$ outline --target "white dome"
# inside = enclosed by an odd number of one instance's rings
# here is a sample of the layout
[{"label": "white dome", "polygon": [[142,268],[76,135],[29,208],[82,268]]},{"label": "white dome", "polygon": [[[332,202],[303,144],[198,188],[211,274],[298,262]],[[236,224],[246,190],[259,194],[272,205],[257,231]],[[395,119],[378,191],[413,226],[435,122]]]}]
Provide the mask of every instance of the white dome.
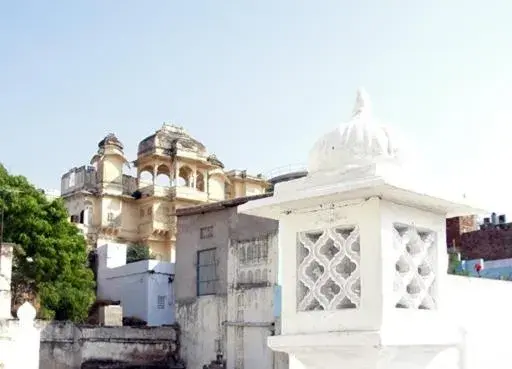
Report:
[{"label": "white dome", "polygon": [[365,167],[371,164],[386,162],[400,164],[399,152],[396,141],[392,140],[389,129],[382,125],[373,118],[370,99],[364,90],[360,89],[358,91],[352,118],[348,123],[342,124],[337,128],[321,137],[315,144],[310,152],[308,166],[309,175],[317,172],[342,171],[357,168]]}]

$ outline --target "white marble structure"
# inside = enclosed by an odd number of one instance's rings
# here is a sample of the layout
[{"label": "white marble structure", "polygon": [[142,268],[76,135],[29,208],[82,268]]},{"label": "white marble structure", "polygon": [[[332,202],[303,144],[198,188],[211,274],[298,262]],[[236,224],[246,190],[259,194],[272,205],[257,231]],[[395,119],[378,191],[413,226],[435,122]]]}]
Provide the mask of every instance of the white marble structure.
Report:
[{"label": "white marble structure", "polygon": [[276,185],[273,197],[257,200],[241,206],[240,212],[279,220],[279,241],[280,255],[286,255],[280,269],[282,284],[282,335],[268,338],[270,348],[290,354],[290,368],[405,369],[452,369],[464,367],[464,331],[447,308],[444,288],[448,285],[445,217],[477,213],[481,211],[466,204],[463,198],[449,198],[421,186],[421,182],[402,168],[401,146],[395,142],[389,130],[378,123],[373,117],[369,100],[364,91],[359,91],[352,120],[320,138],[311,151],[307,177]]},{"label": "white marble structure", "polygon": [[39,369],[40,330],[35,324],[36,310],[30,303],[26,302],[19,307],[17,311],[17,315],[18,319],[13,319],[10,313],[11,302],[10,289],[11,287],[10,282],[12,269],[12,253],[13,245],[4,243],[0,245],[0,279],[3,279],[5,283],[0,285],[4,293],[0,297],[0,307],[2,307],[0,318],[0,369]]}]

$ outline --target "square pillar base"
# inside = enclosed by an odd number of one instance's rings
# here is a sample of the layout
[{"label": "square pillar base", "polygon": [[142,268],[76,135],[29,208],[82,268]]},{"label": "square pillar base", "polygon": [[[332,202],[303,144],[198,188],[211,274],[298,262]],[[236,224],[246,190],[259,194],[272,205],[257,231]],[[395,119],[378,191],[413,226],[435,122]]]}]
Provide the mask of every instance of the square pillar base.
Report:
[{"label": "square pillar base", "polygon": [[385,338],[380,331],[351,331],[301,335],[286,335],[269,337],[268,344],[272,350],[289,353],[292,362],[299,362],[296,366],[302,369],[337,369],[341,368],[354,369],[459,369],[462,355],[460,348],[463,335],[457,330],[448,331],[440,332],[435,340],[419,339],[418,334],[413,337],[408,337],[399,333]]}]

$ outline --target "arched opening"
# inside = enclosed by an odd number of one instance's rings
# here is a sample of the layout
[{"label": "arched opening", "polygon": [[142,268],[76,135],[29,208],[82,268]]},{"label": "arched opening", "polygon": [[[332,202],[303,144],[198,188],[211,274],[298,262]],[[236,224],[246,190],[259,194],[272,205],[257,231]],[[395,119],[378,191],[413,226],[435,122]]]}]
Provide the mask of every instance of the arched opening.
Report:
[{"label": "arched opening", "polygon": [[157,169],[157,175],[155,180],[155,184],[159,186],[166,187],[170,187],[171,183],[170,174],[170,169],[165,165],[159,165]]},{"label": "arched opening", "polygon": [[190,167],[186,166],[182,166],[179,170],[177,182],[178,187],[179,186],[185,186],[190,187],[192,182],[192,170]]},{"label": "arched opening", "polygon": [[139,179],[139,188],[149,186],[153,184],[153,177],[152,168],[150,167],[145,167],[140,171],[138,181]]},{"label": "arched opening", "polygon": [[198,172],[196,178],[196,189],[202,192],[206,191],[205,190],[205,187],[204,176],[201,172]]},{"label": "arched opening", "polygon": [[247,277],[247,283],[253,283],[254,281],[253,276],[253,272],[251,271],[249,271]]},{"label": "arched opening", "polygon": [[85,216],[85,210],[82,210],[79,215],[79,222],[80,224],[84,224]]}]

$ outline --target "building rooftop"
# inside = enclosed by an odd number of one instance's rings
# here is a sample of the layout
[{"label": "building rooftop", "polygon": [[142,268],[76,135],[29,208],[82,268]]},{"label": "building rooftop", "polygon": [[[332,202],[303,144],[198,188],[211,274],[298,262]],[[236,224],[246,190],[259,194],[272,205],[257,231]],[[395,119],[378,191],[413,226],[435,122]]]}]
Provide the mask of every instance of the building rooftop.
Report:
[{"label": "building rooftop", "polygon": [[270,197],[274,194],[270,193],[266,193],[257,195],[241,197],[233,199],[217,202],[209,204],[200,205],[178,209],[176,211],[176,216],[185,216],[192,215],[201,214],[218,211],[228,208],[235,207],[253,200]]},{"label": "building rooftop", "polygon": [[206,154],[206,148],[203,143],[194,138],[182,127],[172,124],[164,123],[161,128],[151,135],[141,141],[138,146],[138,155],[149,153],[158,148],[165,150],[171,156],[178,148],[186,150],[193,151],[203,154]]}]

